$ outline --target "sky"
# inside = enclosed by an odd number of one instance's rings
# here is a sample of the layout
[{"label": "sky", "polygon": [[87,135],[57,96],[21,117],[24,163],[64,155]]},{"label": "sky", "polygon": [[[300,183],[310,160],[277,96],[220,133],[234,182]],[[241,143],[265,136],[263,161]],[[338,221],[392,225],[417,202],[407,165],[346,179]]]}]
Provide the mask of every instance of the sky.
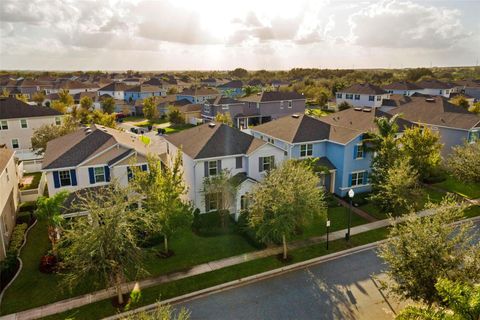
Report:
[{"label": "sky", "polygon": [[480,0],[411,1],[407,0],[364,1],[305,0],[244,0],[240,1],[194,0],[157,1],[139,0],[71,0],[0,0],[0,69],[56,70],[229,70],[240,67],[252,70],[278,70],[296,68],[389,68],[443,66],[465,66],[478,65],[480,57]]}]

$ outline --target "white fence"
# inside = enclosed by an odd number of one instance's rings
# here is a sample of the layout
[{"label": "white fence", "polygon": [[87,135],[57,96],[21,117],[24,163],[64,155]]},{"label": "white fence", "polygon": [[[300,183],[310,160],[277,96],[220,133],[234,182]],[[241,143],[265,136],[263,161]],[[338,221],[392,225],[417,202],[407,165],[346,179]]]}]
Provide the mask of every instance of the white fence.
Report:
[{"label": "white fence", "polygon": [[24,160],[26,161],[22,161],[23,167],[24,172],[27,173],[39,172],[42,168],[42,160]]},{"label": "white fence", "polygon": [[43,172],[39,182],[38,188],[34,189],[22,190],[20,190],[20,201],[23,202],[35,201],[42,195],[43,195],[46,184],[46,176]]}]

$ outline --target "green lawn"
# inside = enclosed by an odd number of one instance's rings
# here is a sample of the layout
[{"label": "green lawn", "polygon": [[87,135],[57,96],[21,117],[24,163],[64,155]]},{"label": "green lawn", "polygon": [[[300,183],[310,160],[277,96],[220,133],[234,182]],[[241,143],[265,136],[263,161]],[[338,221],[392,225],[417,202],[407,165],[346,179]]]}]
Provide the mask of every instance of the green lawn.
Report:
[{"label": "green lawn", "polygon": [[[19,276],[7,291],[2,302],[1,314],[6,314],[39,306],[100,289],[100,287],[93,284],[88,279],[71,293],[60,290],[58,285],[61,280],[61,276],[44,274],[38,271],[40,257],[48,251],[50,247],[47,235],[45,222],[39,221],[29,234],[27,243],[23,250],[21,256],[25,266]],[[199,264],[255,250],[244,238],[237,234],[231,233],[213,237],[200,237],[188,230],[180,233],[170,240],[170,248],[175,252],[175,256],[165,259],[158,258],[155,253],[156,249],[163,248],[162,244],[146,250],[145,267],[149,273],[142,277],[150,277],[177,271],[182,271]]]},{"label": "green lawn", "polygon": [[42,176],[42,172],[36,172],[32,173],[28,173],[24,174],[23,178],[29,177],[33,177],[32,182],[29,184],[24,185],[19,189],[23,190],[27,190],[34,189],[38,188],[40,181],[40,180]]},{"label": "green lawn", "polygon": [[164,129],[166,134],[171,134],[182,131],[183,130],[188,129],[196,126],[192,124],[180,124],[176,125],[172,125]]},{"label": "green lawn", "polygon": [[[446,193],[431,189],[423,188],[424,194],[417,205],[418,208],[424,208],[426,204],[430,201],[431,202],[436,203],[440,202]],[[372,216],[378,219],[388,219],[388,213],[383,211],[382,209],[377,206],[371,201],[367,200],[367,203],[359,206],[359,208],[366,212]],[[365,194],[364,197],[368,199],[368,194]]]},{"label": "green lawn", "polygon": [[168,118],[161,119],[157,119],[149,120],[142,116],[132,116],[128,117],[122,118],[123,122],[133,122],[134,125],[138,127],[146,127],[150,125],[154,126],[155,125],[162,124],[168,122]]},{"label": "green lawn", "polygon": [[461,182],[457,180],[452,177],[448,177],[445,181],[438,183],[434,184],[434,185],[447,191],[457,193],[467,198],[474,199],[480,198],[480,184],[476,183],[469,183]]},{"label": "green lawn", "polygon": [[[259,273],[286,266],[275,257],[268,257],[247,262],[237,265],[195,276],[175,281],[158,286],[148,288],[142,291],[142,298],[140,302],[132,307],[134,308],[153,303],[220,284]],[[330,242],[329,250],[327,251],[324,243],[290,251],[293,260],[289,263],[295,263],[372,242],[384,239],[388,233],[388,228],[383,228],[352,236],[348,245],[343,239]],[[111,299],[101,301],[56,315],[44,318],[45,319],[60,319],[73,318],[77,320],[84,319],[91,319],[109,316],[119,312],[112,306]]]}]

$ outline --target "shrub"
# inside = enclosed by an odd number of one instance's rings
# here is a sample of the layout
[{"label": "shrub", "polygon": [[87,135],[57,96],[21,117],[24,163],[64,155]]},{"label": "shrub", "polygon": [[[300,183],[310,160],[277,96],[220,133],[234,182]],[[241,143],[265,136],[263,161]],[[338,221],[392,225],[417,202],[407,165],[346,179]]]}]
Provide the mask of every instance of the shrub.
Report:
[{"label": "shrub", "polygon": [[18,250],[19,250],[23,242],[25,233],[28,226],[26,223],[22,223],[15,226],[10,241],[8,251],[13,253],[16,255],[18,254]]},{"label": "shrub", "polygon": [[338,106],[338,110],[341,111],[351,108],[351,105],[347,102],[345,101],[341,103]]},{"label": "shrub", "polygon": [[[366,204],[369,202],[369,198],[370,194],[368,193],[355,193],[355,194],[351,202],[357,206],[361,206]],[[343,197],[343,198],[346,202],[350,202],[350,198],[349,198],[348,194]]]},{"label": "shrub", "polygon": [[26,202],[21,204],[19,208],[19,212],[33,212],[35,211],[37,207],[36,202],[32,201],[34,202]]},{"label": "shrub", "polygon": [[428,184],[432,184],[441,182],[445,181],[447,177],[445,171],[442,169],[438,167],[430,171],[429,173],[422,181]]},{"label": "shrub", "polygon": [[6,284],[8,284],[15,274],[18,268],[18,262],[17,258],[18,252],[23,242],[25,233],[28,226],[26,223],[16,225],[13,231],[6,254],[6,256],[4,260],[0,262],[0,274],[2,275],[0,281],[0,286],[2,290]]},{"label": "shrub", "polygon": [[262,249],[266,248],[266,245],[258,240],[256,236],[255,232],[248,224],[248,214],[246,213],[242,213],[239,217],[236,227],[236,232],[242,236],[249,244],[258,249]]},{"label": "shrub", "polygon": [[340,206],[340,205],[337,200],[333,194],[325,192],[325,200],[327,204],[328,207],[332,207],[331,208]]},{"label": "shrub", "polygon": [[219,211],[205,213],[201,214],[199,211],[195,210],[194,215],[192,226],[192,230],[198,235],[203,236],[216,236],[232,232],[232,227],[234,223],[233,217],[231,215],[229,219],[225,219],[225,227],[222,227],[222,219]]}]

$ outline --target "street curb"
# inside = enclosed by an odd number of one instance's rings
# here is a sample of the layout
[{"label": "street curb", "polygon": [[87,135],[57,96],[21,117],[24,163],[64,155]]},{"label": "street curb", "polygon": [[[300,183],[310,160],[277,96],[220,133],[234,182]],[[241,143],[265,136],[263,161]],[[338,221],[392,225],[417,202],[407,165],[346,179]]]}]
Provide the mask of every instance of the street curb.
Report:
[{"label": "street curb", "polygon": [[252,283],[278,276],[290,272],[310,266],[316,265],[347,256],[369,250],[376,247],[387,240],[381,240],[352,248],[329,254],[303,261],[283,267],[246,277],[193,292],[180,296],[165,300],[145,306],[137,308],[133,310],[104,318],[104,320],[113,320],[128,316],[139,312],[152,310],[160,304],[175,304],[206,296]]},{"label": "street curb", "polygon": [[[149,311],[155,309],[158,305],[169,304],[176,304],[207,296],[216,293],[243,286],[252,283],[271,278],[290,272],[307,267],[323,263],[340,258],[365,251],[372,249],[387,241],[387,239],[374,242],[352,248],[314,258],[279,268],[228,282],[179,296],[140,307],[130,311],[104,318],[102,320],[115,320],[144,311]],[[454,222],[452,225],[459,225],[464,223],[480,221],[480,216],[475,217]]]}]

